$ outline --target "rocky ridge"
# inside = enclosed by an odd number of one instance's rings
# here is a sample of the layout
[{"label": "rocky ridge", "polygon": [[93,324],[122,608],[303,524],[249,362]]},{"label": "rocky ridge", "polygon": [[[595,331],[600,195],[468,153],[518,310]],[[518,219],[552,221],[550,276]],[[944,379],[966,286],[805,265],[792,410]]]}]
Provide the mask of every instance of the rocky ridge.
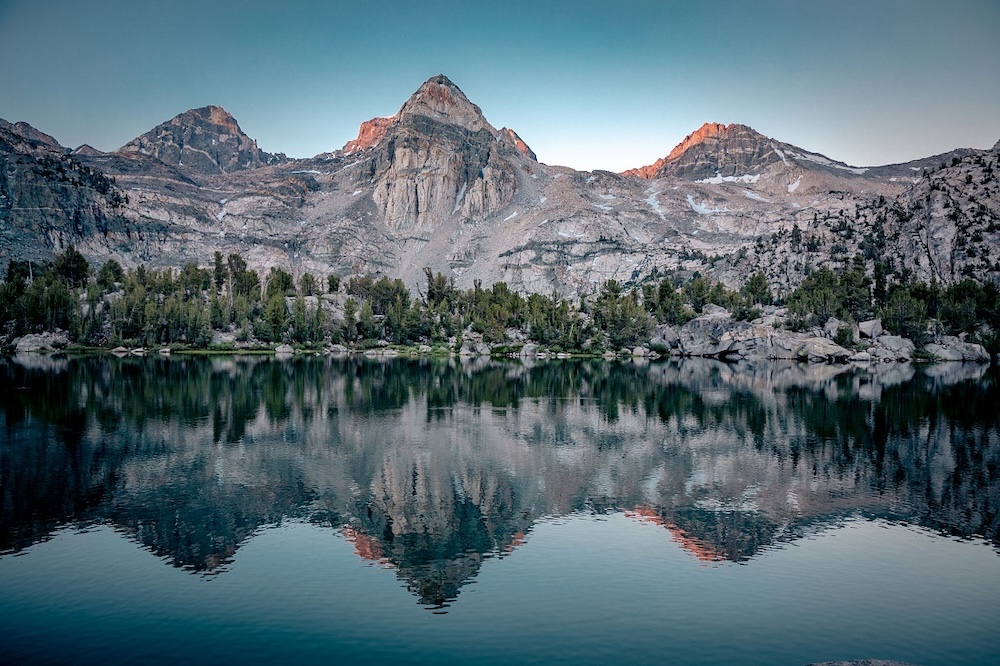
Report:
[{"label": "rocky ridge", "polygon": [[[865,254],[870,272],[876,258],[891,258],[894,268],[948,284],[968,274],[988,281],[1000,277],[996,253],[1000,220],[997,152],[964,149],[898,166],[853,167],[761,135],[745,125],[706,124],[655,164],[621,174],[602,171],[590,173],[543,164],[513,129],[496,129],[448,77],[436,76],[424,83],[395,115],[363,122],[357,138],[336,151],[297,161],[263,153],[222,108],[207,107],[182,114],[111,153],[80,149],[70,158],[112,181],[122,203],[113,207],[107,195],[61,190],[49,197],[29,196],[8,177],[0,189],[0,260],[49,257],[71,242],[95,262],[114,257],[124,265],[178,266],[190,261],[206,265],[214,251],[241,253],[254,268],[282,267],[297,276],[366,273],[403,278],[410,290],[421,288],[424,266],[454,277],[459,288],[505,280],[515,291],[572,294],[588,293],[610,278],[630,286],[669,272],[706,274],[735,287],[754,272],[763,271],[776,294],[788,293],[808,272],[823,266],[838,268],[857,253]],[[52,190],[54,178],[35,169],[34,184]],[[64,154],[67,150],[35,140],[31,150]],[[2,153],[4,164],[24,159],[9,148]],[[102,224],[74,222],[98,216]]]}]

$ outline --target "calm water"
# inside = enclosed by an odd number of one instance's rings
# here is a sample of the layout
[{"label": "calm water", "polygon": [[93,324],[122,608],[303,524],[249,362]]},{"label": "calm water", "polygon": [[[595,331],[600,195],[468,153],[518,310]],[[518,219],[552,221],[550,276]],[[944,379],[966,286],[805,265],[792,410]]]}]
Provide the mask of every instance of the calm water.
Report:
[{"label": "calm water", "polygon": [[310,662],[800,664],[872,656],[927,664],[995,664],[1000,650],[1000,379],[994,369],[957,365],[917,369],[894,365],[863,372],[825,366],[555,362],[531,366],[501,362],[138,358],[67,359],[0,359],[0,662]]}]

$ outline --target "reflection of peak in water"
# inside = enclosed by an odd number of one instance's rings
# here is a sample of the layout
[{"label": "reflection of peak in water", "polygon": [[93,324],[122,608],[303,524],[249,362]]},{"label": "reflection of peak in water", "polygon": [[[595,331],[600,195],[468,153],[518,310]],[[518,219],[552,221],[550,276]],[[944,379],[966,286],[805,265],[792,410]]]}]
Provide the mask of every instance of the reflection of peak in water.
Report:
[{"label": "reflection of peak in water", "polygon": [[842,367],[775,364],[740,367],[709,361],[654,364],[567,362],[534,365],[486,361],[471,365],[448,359],[373,363],[362,359],[133,359],[74,359],[52,368],[27,367],[7,360],[0,367],[0,486],[0,550],[23,549],[65,522],[110,519],[155,553],[193,570],[218,570],[257,529],[288,516],[306,516],[343,530],[361,556],[388,562],[421,600],[431,606],[447,603],[479,569],[483,559],[507,552],[542,517],[572,513],[599,504],[612,510],[644,507],[698,558],[745,561],[776,540],[795,539],[800,526],[861,510],[909,518],[952,534],[984,534],[998,544],[1000,481],[988,472],[1000,464],[996,372],[955,364],[952,370],[877,367],[866,373]]}]

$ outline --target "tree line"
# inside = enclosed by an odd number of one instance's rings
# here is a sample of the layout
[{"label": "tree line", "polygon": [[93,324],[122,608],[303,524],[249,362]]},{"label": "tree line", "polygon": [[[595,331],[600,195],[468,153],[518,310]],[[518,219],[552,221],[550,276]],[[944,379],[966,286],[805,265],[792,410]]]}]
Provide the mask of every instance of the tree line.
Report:
[{"label": "tree line", "polygon": [[[555,352],[598,352],[646,344],[658,324],[683,325],[710,303],[726,308],[736,320],[753,321],[770,305],[788,307],[787,326],[803,330],[837,318],[848,332],[853,323],[879,316],[888,330],[921,342],[938,333],[966,334],[993,352],[1000,351],[1000,292],[995,284],[966,279],[948,286],[911,280],[909,276],[868,276],[864,257],[856,257],[840,270],[816,269],[793,292],[776,297],[762,272],[754,274],[736,291],[703,275],[654,277],[639,285],[624,285],[609,279],[592,293],[575,298],[534,293],[522,296],[501,281],[486,289],[477,281],[471,289],[457,289],[453,279],[426,268],[423,292],[415,298],[401,280],[386,277],[326,275],[325,282],[308,272],[298,278],[275,266],[262,276],[238,254],[215,254],[208,268],[189,263],[180,268],[124,268],[112,258],[96,269],[71,245],[50,263],[9,262],[5,281],[0,284],[0,340],[56,329],[66,330],[75,343],[92,346],[211,346],[218,331],[237,341],[270,345],[285,342],[308,347],[334,343],[370,348],[382,341],[399,345],[459,346],[470,331],[492,346],[532,343]],[[838,335],[841,342],[850,344],[850,335]]]}]

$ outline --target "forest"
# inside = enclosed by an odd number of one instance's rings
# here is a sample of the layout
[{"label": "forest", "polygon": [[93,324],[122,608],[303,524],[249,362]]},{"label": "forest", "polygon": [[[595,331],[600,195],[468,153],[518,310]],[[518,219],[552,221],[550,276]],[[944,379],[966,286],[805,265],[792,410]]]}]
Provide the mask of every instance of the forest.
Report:
[{"label": "forest", "polygon": [[[967,278],[949,285],[916,281],[908,275],[868,275],[863,257],[854,257],[839,270],[817,269],[789,294],[775,294],[762,273],[753,274],[741,288],[733,290],[700,274],[651,276],[641,283],[623,285],[609,280],[589,294],[570,299],[553,294],[518,294],[501,281],[487,288],[476,282],[471,289],[457,289],[453,279],[425,268],[426,283],[415,297],[399,279],[361,275],[348,276],[303,274],[297,279],[279,267],[261,275],[238,254],[215,253],[210,264],[157,269],[141,266],[126,270],[113,258],[96,267],[71,245],[47,264],[10,261],[0,289],[0,347],[25,334],[64,330],[73,344],[82,347],[168,347],[179,349],[271,348],[282,343],[309,349],[337,343],[361,350],[381,345],[428,346],[441,351],[456,350],[470,332],[501,352],[529,342],[547,351],[591,354],[648,344],[657,325],[679,326],[696,317],[707,303],[726,308],[737,321],[752,321],[775,306],[787,308],[786,326],[799,331],[822,325],[832,317],[846,324],[880,317],[886,329],[920,344],[938,334],[962,335],[985,346],[992,355],[1000,351],[1000,291],[996,285]],[[850,347],[850,335],[838,337],[838,342]]]}]

